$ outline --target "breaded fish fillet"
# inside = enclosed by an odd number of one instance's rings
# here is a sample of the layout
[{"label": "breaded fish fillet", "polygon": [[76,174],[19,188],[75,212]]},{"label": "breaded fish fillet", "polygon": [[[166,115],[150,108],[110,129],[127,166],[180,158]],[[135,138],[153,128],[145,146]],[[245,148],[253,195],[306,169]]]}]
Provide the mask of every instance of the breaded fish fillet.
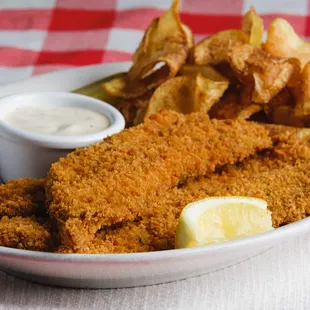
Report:
[{"label": "breaded fish fillet", "polygon": [[59,222],[61,242],[77,251],[94,238],[95,234],[102,227],[134,220],[147,214],[149,204],[158,199],[170,189],[183,183],[189,178],[205,175],[212,172],[218,167],[239,161],[254,153],[258,150],[270,147],[272,143],[267,131],[260,125],[244,121],[218,120],[210,121],[207,115],[198,113],[183,115],[173,112],[163,112],[154,116],[148,121],[141,125],[124,131],[100,143],[85,149],[78,150],[61,159],[52,166],[48,175],[46,189],[49,214]]},{"label": "breaded fish fillet", "polygon": [[41,251],[48,251],[52,250],[52,236],[50,230],[49,224],[44,220],[42,221],[38,220],[34,217],[21,217],[19,216],[11,218],[4,216],[0,221],[0,246],[10,247],[15,248],[28,250]]},{"label": "breaded fish fillet", "polygon": [[52,226],[47,214],[45,206],[45,179],[19,179],[0,185],[0,246],[10,247],[29,250],[44,251],[50,251],[53,249],[52,234]]},{"label": "breaded fish fillet", "polygon": [[[256,195],[267,200],[270,208],[273,212],[273,225],[277,227],[303,218],[309,214],[309,198],[307,194],[309,190],[308,162],[310,162],[310,151],[309,144],[298,139],[300,133],[293,128],[268,125],[269,134],[273,142],[273,147],[259,152],[238,163],[221,166],[216,173],[209,174],[204,177],[190,178],[163,193],[155,199],[146,201],[147,207],[142,217],[138,217],[133,221],[129,221],[107,226],[99,230],[91,241],[83,245],[78,251],[66,245],[60,246],[57,251],[61,253],[106,253],[141,252],[170,249],[174,248],[174,238],[179,216],[184,206],[193,201],[212,195]],[[0,223],[0,245],[25,249],[43,251],[53,251],[55,244],[55,232],[49,219],[38,219],[34,217],[14,217],[10,219],[4,216]],[[0,186],[3,193],[1,203],[6,214],[27,216],[36,213],[40,213],[44,199],[44,180],[19,180]],[[34,208],[26,209],[27,204]],[[41,206],[37,205],[38,200]]]},{"label": "breaded fish fillet", "polygon": [[159,208],[163,208],[165,212],[154,213],[149,218],[145,218],[137,223],[131,222],[124,225],[123,227],[115,229],[110,228],[100,231],[92,242],[86,245],[78,251],[81,253],[113,253],[136,252],[154,251],[170,249],[174,249],[174,240],[179,216],[182,210],[188,203],[211,196],[221,196],[240,195],[261,198],[266,200],[272,213],[273,223],[275,227],[282,225],[291,223],[304,218],[310,213],[309,206],[310,201],[308,193],[310,189],[309,179],[310,175],[303,169],[310,169],[310,164],[297,167],[289,167],[262,174],[253,178],[248,178],[242,179],[243,182],[231,179],[223,186],[221,177],[216,182],[209,180],[202,180],[194,183],[195,187],[180,190],[175,193],[175,198],[167,197],[166,204],[165,201],[158,203]]},{"label": "breaded fish fillet", "polygon": [[[309,207],[310,203],[310,151],[309,144],[298,140],[295,135],[282,131],[279,135],[274,135],[273,139],[275,144],[274,148],[256,155],[236,165],[229,165],[225,167],[218,173],[214,173],[206,177],[190,180],[180,188],[174,188],[168,191],[159,199],[148,206],[150,213],[138,221],[126,223],[119,227],[108,227],[98,232],[93,240],[78,251],[82,253],[106,253],[139,252],[170,249],[174,249],[174,239],[180,213],[188,203],[211,196],[218,196],[237,195],[258,197],[267,200],[269,208],[272,212],[273,226],[276,227],[300,220],[310,213]],[[62,247],[59,252],[72,252],[72,249]]]},{"label": "breaded fish fillet", "polygon": [[44,188],[45,184],[45,179],[20,179],[18,180],[9,181],[8,183],[0,185],[0,218],[4,216],[12,217],[17,216],[25,217],[30,216],[36,214],[41,214],[45,212],[44,206],[45,204],[45,192]]}]

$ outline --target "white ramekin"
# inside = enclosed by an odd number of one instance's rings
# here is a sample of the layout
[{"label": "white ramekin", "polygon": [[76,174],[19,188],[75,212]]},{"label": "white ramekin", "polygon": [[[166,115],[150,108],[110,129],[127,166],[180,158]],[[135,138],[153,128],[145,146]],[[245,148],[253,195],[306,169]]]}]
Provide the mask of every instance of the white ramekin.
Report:
[{"label": "white ramekin", "polygon": [[[100,141],[107,137],[119,132],[125,128],[125,120],[119,111],[112,106],[100,100],[86,96],[77,94],[62,92],[39,92],[37,93],[28,93],[9,96],[0,99],[0,175],[4,182],[14,179],[21,178],[36,178],[45,177],[48,170],[51,164],[75,149],[87,146]],[[72,106],[91,109],[95,111],[103,113],[110,120],[110,126],[99,132],[89,134],[64,136],[42,134],[26,131],[12,126],[5,122],[5,115],[15,108],[30,104],[49,104],[64,106]]]}]

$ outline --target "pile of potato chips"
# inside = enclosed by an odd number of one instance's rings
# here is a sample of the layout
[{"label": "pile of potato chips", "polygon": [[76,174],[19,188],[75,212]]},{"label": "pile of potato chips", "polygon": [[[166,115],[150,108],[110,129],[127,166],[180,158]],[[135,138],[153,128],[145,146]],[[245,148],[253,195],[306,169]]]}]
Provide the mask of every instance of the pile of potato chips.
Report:
[{"label": "pile of potato chips", "polygon": [[170,9],[159,18],[155,19],[147,29],[141,42],[133,56],[133,64],[128,72],[103,84],[105,91],[111,96],[122,98],[119,108],[125,117],[128,126],[140,124],[146,118],[162,109],[172,110],[183,113],[200,112],[208,113],[212,118],[228,119],[255,119],[270,123],[289,125],[299,127],[310,127],[310,44],[303,41],[295,32],[289,23],[282,19],[276,19],[270,24],[266,42],[263,42],[264,24],[253,7],[243,18],[241,29],[221,31],[195,44],[190,28],[181,23],[179,15],[179,0],[174,0]]}]

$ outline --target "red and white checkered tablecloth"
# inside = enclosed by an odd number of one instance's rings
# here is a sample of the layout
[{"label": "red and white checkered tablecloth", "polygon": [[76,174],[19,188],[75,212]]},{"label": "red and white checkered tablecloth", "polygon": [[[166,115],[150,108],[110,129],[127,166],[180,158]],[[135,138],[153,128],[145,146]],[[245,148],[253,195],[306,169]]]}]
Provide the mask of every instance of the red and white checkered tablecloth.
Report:
[{"label": "red and white checkered tablecloth", "polygon": [[[170,5],[170,0],[43,0],[0,0],[0,84],[7,83],[34,75],[72,67],[92,64],[130,60],[132,53],[138,44],[146,28],[152,19],[162,14]],[[253,5],[264,20],[266,29],[272,19],[276,16],[284,17],[292,24],[298,33],[304,36],[310,36],[310,0],[183,0],[181,7],[181,17],[183,22],[191,27],[197,40],[211,33],[230,28],[239,28],[243,13]]]}]

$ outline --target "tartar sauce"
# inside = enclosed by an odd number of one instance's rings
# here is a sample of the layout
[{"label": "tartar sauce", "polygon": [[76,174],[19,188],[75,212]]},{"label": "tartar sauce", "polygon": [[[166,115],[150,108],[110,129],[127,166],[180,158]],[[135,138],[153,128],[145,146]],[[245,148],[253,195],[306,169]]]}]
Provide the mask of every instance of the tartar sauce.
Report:
[{"label": "tartar sauce", "polygon": [[94,133],[101,131],[108,127],[110,124],[109,119],[104,114],[89,109],[70,106],[46,105],[47,104],[36,105],[32,104],[16,108],[4,116],[4,121],[10,125],[23,130],[44,134],[60,135],[64,136],[73,135],[80,135]]}]

